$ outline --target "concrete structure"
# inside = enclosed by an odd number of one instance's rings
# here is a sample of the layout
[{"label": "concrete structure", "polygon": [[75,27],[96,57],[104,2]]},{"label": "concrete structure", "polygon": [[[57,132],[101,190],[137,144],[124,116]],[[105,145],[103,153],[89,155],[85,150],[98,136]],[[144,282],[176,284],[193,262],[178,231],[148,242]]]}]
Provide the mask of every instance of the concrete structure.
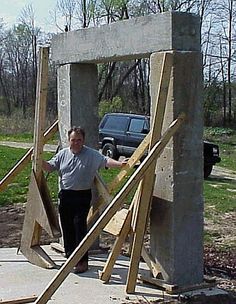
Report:
[{"label": "concrete structure", "polygon": [[53,59],[59,66],[58,80],[59,88],[59,112],[61,123],[60,125],[62,141],[66,131],[71,124],[82,124],[89,130],[88,139],[91,135],[91,146],[96,146],[97,118],[96,120],[97,103],[96,99],[97,81],[96,64],[107,61],[126,60],[151,56],[151,93],[152,107],[154,106],[156,93],[158,84],[157,79],[160,72],[160,52],[172,51],[174,55],[173,70],[165,120],[165,127],[183,111],[188,115],[185,127],[178,133],[165,151],[157,166],[157,178],[151,215],[151,251],[153,258],[163,266],[163,278],[168,283],[183,286],[201,283],[203,279],[203,236],[202,157],[202,132],[203,128],[201,98],[201,74],[200,31],[199,18],[193,14],[166,12],[166,13],[118,22],[110,25],[64,33],[54,36],[52,43],[52,53]]},{"label": "concrete structure", "polygon": [[[47,303],[52,304],[63,304],[67,303],[74,304],[108,304],[151,303],[152,301],[171,300],[173,297],[149,285],[148,286],[141,283],[137,284],[137,294],[127,296],[125,289],[126,278],[129,264],[128,258],[120,256],[117,261],[109,284],[103,284],[98,278],[98,271],[103,269],[107,256],[106,254],[89,256],[89,271],[80,275],[70,273],[67,279]],[[0,302],[19,303],[33,303],[34,301],[28,302],[21,300],[31,297],[37,297],[42,291],[51,279],[57,274],[58,270],[54,269],[49,270],[41,268],[29,263],[25,257],[21,254],[17,255],[17,248],[0,248]],[[182,293],[181,296],[189,297],[198,294],[202,297],[206,295],[210,301],[212,297],[218,295],[219,299],[222,299],[221,303],[225,303],[228,298],[226,292],[217,288],[202,289],[196,292],[192,291],[187,293]],[[43,246],[43,248],[51,258],[55,261],[59,267],[66,259],[59,254],[51,250],[49,246]],[[143,275],[147,274],[147,268],[144,262],[140,266],[140,271]]]},{"label": "concrete structure", "polygon": [[[166,148],[157,162],[156,173],[156,183],[154,189],[154,195],[151,213],[151,254],[162,266],[164,279],[170,283],[180,285],[192,285],[203,281],[203,199],[202,195],[203,173],[203,156],[202,158],[203,144],[202,140],[203,112],[201,94],[202,90],[201,83],[202,78],[201,69],[201,56],[200,52],[185,52],[173,51],[173,67],[168,100],[164,122],[164,130],[181,112],[185,112],[187,116],[186,122],[184,125]],[[158,87],[157,79],[160,72],[160,63],[161,53],[151,54],[151,90],[152,100],[155,101],[156,88]]]}]

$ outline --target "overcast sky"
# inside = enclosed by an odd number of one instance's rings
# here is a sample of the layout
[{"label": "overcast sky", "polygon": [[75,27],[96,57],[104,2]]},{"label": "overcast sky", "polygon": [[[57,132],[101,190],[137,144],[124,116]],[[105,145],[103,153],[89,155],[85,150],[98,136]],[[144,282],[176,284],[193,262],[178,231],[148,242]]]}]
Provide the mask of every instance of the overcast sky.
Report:
[{"label": "overcast sky", "polygon": [[44,32],[56,31],[55,27],[54,27],[50,24],[49,23],[50,18],[49,11],[54,9],[56,5],[57,0],[30,0],[32,1],[26,0],[0,0],[0,16],[7,25],[11,26],[18,23],[18,18],[21,14],[21,10],[27,6],[28,5],[32,4],[35,14],[35,20],[36,26],[40,27]]}]

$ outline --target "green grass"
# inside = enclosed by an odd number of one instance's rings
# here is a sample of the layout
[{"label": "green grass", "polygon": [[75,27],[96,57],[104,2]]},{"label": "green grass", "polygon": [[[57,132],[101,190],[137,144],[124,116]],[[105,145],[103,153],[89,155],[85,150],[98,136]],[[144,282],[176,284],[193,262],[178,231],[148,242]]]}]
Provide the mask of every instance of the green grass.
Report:
[{"label": "green grass", "polygon": [[[210,216],[211,213],[208,210],[208,206],[214,205],[216,213],[235,211],[235,192],[236,186],[234,182],[230,181],[213,179],[214,181],[210,178],[204,182],[204,193],[206,208],[206,216]],[[222,160],[219,165],[226,168],[236,171],[236,148],[234,140],[234,135],[236,139],[236,132],[231,130],[226,132],[209,128],[204,136],[209,140],[216,142],[220,145],[220,152]],[[28,185],[30,177],[31,165],[28,165],[14,180],[5,191],[0,192],[0,206],[15,203],[24,203],[26,200],[26,196],[28,189]],[[2,179],[14,165],[24,154],[27,150],[0,146],[0,157],[1,161],[0,170],[0,179]],[[57,174],[53,173],[48,176],[48,182],[53,200],[57,200],[57,193],[58,181]],[[32,141],[32,136],[29,132],[19,135],[4,136],[0,134],[0,140],[7,139],[20,141],[24,142],[28,141]],[[108,170],[102,170],[101,174],[105,182],[108,183],[116,176],[120,169],[110,169]],[[51,153],[45,153],[44,158],[47,159],[54,155]]]},{"label": "green grass", "polygon": [[[27,199],[28,188],[30,179],[31,163],[29,163],[21,172],[20,174],[15,177],[13,181],[9,184],[5,190],[0,192],[0,206],[8,205],[10,204],[25,203]],[[27,150],[23,149],[13,148],[2,146],[0,146],[0,157],[1,161],[0,172],[0,180],[8,173],[10,169],[12,169],[19,159],[25,154]],[[48,184],[51,194],[53,200],[57,200],[58,184],[58,179],[56,173],[51,173],[47,178]],[[51,157],[53,153],[44,153],[44,158],[47,159]]]},{"label": "green grass", "polygon": [[204,182],[204,190],[205,204],[205,208],[206,216],[210,218],[214,217],[216,214],[220,214],[228,212],[235,212],[236,210],[236,182],[223,179],[212,179],[210,178]]},{"label": "green grass", "polygon": [[[204,183],[205,218],[217,223],[218,223],[222,214],[236,211],[236,182],[231,180],[221,179],[217,179],[209,177]],[[6,190],[0,192],[0,206],[25,203],[27,199],[28,188],[30,179],[31,163],[29,163],[25,169],[17,176],[14,179],[11,184],[9,184]],[[0,181],[9,171],[26,152],[28,150],[12,148],[4,146],[0,146],[0,157],[1,161],[0,166]],[[236,171],[236,148],[232,142],[229,140],[223,143],[217,142],[220,146],[221,156],[222,160],[220,166]],[[48,187],[53,201],[57,203],[58,185],[58,177],[57,172],[46,175]],[[100,171],[101,176],[106,183],[111,182],[118,173],[120,169],[111,169],[105,170],[106,169]],[[215,240],[221,235],[215,231],[204,230],[204,240],[205,244],[214,244]],[[124,203],[130,203],[134,192],[133,190]],[[48,159],[52,157],[53,153],[44,153],[44,159]],[[20,141],[27,141],[29,137],[25,136],[17,137]],[[211,141],[215,142],[217,141],[213,140]]]},{"label": "green grass", "polygon": [[[236,183],[235,181],[222,178],[217,179],[209,177],[204,183],[205,218],[217,223],[221,220],[220,217],[226,213],[231,213],[236,211]],[[216,143],[220,145],[220,154],[222,161],[217,165],[231,170],[236,171],[236,131],[230,131],[224,132],[221,130],[217,130],[211,129],[204,138]],[[0,192],[0,206],[12,204],[21,204],[27,201],[28,186],[30,180],[31,164],[29,164],[13,181],[4,191]],[[0,179],[2,179],[21,157],[25,154],[26,150],[0,146],[0,157],[1,161],[0,166]],[[50,191],[52,199],[55,203],[57,200],[58,186],[58,177],[57,173],[52,173],[47,176],[47,181]],[[105,182],[107,183],[111,182],[118,173],[120,169],[111,169],[107,170],[101,170],[101,175]],[[8,138],[12,141],[31,141],[32,137],[29,132],[22,135],[13,135],[4,138],[0,133],[0,140],[7,140]],[[214,240],[219,237],[219,232],[206,230],[204,233],[205,244],[210,244],[214,243]],[[44,153],[44,159],[49,159],[54,154],[50,153]],[[129,196],[126,202],[127,204],[131,201],[134,191]]]},{"label": "green grass", "polygon": [[23,142],[33,142],[33,134],[29,133],[19,134],[1,134],[0,132],[0,141],[6,141]]},{"label": "green grass", "polygon": [[[9,184],[5,190],[0,192],[0,206],[11,205],[9,204],[25,203],[27,199],[28,188],[30,180],[31,164],[30,162],[22,171],[19,175],[15,177],[13,181]],[[1,161],[0,170],[0,180],[10,171],[21,157],[25,154],[27,150],[23,149],[0,146],[0,157]],[[58,185],[58,176],[56,172],[48,174],[46,172],[45,176],[47,179],[47,183],[50,191],[51,197],[53,201],[57,201]],[[101,175],[105,182],[108,183],[119,173],[119,169],[113,169],[105,170],[101,170]],[[53,153],[48,152],[43,155],[43,159],[50,159],[53,155]]]}]

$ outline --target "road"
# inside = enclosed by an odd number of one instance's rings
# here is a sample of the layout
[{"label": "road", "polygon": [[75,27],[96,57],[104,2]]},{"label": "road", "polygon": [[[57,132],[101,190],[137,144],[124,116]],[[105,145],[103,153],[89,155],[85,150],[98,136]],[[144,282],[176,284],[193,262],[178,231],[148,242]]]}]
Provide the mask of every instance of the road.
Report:
[{"label": "road", "polygon": [[[16,148],[30,149],[33,145],[32,143],[13,142],[5,141],[0,141],[0,145]],[[55,152],[57,149],[57,145],[45,144],[44,147],[44,151],[51,152]]]}]

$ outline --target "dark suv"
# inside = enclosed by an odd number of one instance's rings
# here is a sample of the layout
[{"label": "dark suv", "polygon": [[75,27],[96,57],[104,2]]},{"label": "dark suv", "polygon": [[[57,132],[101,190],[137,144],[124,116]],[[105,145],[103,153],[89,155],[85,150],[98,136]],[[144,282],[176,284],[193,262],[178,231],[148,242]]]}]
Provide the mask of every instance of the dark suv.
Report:
[{"label": "dark suv", "polygon": [[[102,154],[106,155],[114,159],[118,159],[121,156],[130,157],[149,131],[150,127],[149,116],[139,115],[135,114],[121,113],[107,113],[103,118],[100,123],[99,128],[99,146],[102,150]],[[208,142],[204,142],[204,178],[207,178],[211,173],[213,165],[217,164],[221,160],[219,156],[219,146]]]}]

